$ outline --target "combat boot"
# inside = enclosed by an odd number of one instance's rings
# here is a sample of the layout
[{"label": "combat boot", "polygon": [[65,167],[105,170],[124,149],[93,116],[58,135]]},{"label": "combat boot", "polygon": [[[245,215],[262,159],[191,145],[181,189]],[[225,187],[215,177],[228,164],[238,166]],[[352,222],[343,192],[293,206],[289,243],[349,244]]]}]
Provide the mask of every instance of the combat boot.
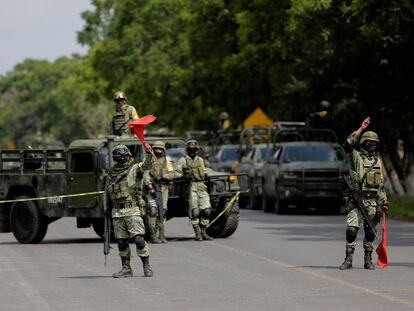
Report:
[{"label": "combat boot", "polygon": [[126,258],[121,258],[122,264],[122,269],[118,272],[113,274],[112,277],[115,278],[119,278],[132,277],[133,275],[132,270],[130,264],[130,260]]},{"label": "combat boot", "polygon": [[168,242],[165,236],[165,231],[164,224],[159,224],[159,239],[162,243],[166,243]]},{"label": "combat boot", "polygon": [[206,227],[201,227],[201,231],[202,239],[205,240],[213,240],[213,238],[208,235],[206,231]]},{"label": "combat boot", "polygon": [[201,235],[201,230],[199,225],[197,224],[198,225],[193,225],[193,227],[195,234],[195,240],[198,241],[202,241],[203,239]]},{"label": "combat boot", "polygon": [[158,238],[159,237],[154,236],[151,237],[149,242],[152,244],[159,244],[163,242]]},{"label": "combat boot", "polygon": [[150,265],[149,260],[149,256],[145,257],[140,257],[143,264],[144,276],[147,277],[152,277],[153,275],[153,271]]},{"label": "combat boot", "polygon": [[338,268],[341,270],[345,270],[350,269],[352,268],[353,252],[349,251],[346,251],[346,257],[344,261],[340,267]]},{"label": "combat boot", "polygon": [[375,268],[375,267],[372,262],[372,252],[365,250],[364,263],[364,267],[365,269],[374,270]]}]

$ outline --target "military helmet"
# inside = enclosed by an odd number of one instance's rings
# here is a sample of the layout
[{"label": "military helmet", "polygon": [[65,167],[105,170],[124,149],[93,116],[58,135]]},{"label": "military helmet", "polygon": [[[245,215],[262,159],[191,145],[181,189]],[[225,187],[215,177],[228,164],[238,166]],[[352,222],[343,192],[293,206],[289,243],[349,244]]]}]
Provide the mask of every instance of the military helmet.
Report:
[{"label": "military helmet", "polygon": [[162,141],[155,141],[152,145],[153,150],[155,148],[159,148],[165,151],[166,150],[165,143]]},{"label": "military helmet", "polygon": [[228,113],[226,112],[221,112],[219,115],[219,119],[224,120],[228,119],[229,117]]},{"label": "military helmet", "polygon": [[128,147],[122,144],[120,145],[115,146],[112,152],[113,159],[118,162],[124,162],[122,161],[118,161],[123,158],[128,158],[132,156]]},{"label": "military helmet", "polygon": [[199,149],[199,145],[197,141],[193,139],[189,140],[188,140],[186,144],[188,150],[189,149]]},{"label": "military helmet", "polygon": [[116,91],[118,92],[115,92],[113,96],[113,100],[116,102],[120,100],[126,100],[127,98],[124,92],[120,91]]},{"label": "military helmet", "polygon": [[329,101],[325,100],[324,100],[322,101],[321,102],[321,107],[325,109],[329,109],[330,107],[330,105]]},{"label": "military helmet", "polygon": [[366,131],[361,137],[360,142],[361,146],[365,141],[374,141],[378,143],[379,143],[379,139],[377,134],[375,132],[371,131]]}]

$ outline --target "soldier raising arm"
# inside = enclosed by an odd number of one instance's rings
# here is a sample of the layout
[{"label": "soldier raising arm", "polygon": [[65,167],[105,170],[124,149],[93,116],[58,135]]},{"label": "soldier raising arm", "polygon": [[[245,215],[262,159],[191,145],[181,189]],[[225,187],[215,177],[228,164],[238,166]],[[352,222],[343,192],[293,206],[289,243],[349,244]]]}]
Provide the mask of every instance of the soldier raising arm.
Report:
[{"label": "soldier raising arm", "polygon": [[123,145],[119,145],[114,148],[112,153],[115,164],[109,171],[107,188],[112,202],[112,220],[115,236],[118,242],[119,254],[121,258],[122,266],[122,270],[112,275],[115,278],[128,277],[132,276],[132,270],[130,264],[130,257],[131,253],[128,241],[132,240],[136,245],[136,250],[143,263],[144,275],[149,278],[154,274],[149,263],[149,251],[148,246],[143,237],[145,230],[139,206],[143,204],[142,195],[142,181],[144,172],[152,167],[153,160],[151,153],[151,148],[148,144],[144,143],[144,148],[146,152],[145,161],[140,163],[134,163],[130,152],[127,146]]},{"label": "soldier raising arm", "polygon": [[[370,123],[369,117],[362,122],[361,126],[348,137],[345,143],[345,151],[350,154],[351,176],[355,184],[358,185],[365,206],[375,225],[378,223],[382,213],[388,211],[388,206],[387,199],[384,188],[384,181],[382,169],[382,160],[377,151],[379,142],[378,135],[372,131],[365,131]],[[361,213],[355,206],[355,204],[345,196],[345,200],[347,213],[346,246],[346,257],[339,269],[343,270],[352,268],[352,259],[356,244],[357,233],[363,220]],[[375,233],[364,223],[365,236],[363,245],[365,253],[364,264],[364,269],[375,269],[372,260],[373,242],[375,238]]]}]

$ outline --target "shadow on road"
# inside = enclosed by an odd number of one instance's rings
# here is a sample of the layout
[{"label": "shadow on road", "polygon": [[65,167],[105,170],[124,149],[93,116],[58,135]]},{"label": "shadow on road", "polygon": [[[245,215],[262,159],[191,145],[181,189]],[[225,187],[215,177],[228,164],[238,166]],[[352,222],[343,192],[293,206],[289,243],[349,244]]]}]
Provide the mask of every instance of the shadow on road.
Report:
[{"label": "shadow on road", "polygon": [[109,278],[107,279],[112,279],[112,276],[108,275],[108,276],[95,275],[97,276],[66,276],[60,277],[58,278],[65,279],[83,279],[87,280],[100,279],[104,279]]},{"label": "shadow on road", "polygon": [[94,244],[99,243],[99,244],[103,242],[103,240],[99,238],[78,238],[74,239],[73,238],[69,239],[47,239],[38,244],[22,244],[16,241],[2,242],[0,242],[0,245],[37,245],[48,244]]}]

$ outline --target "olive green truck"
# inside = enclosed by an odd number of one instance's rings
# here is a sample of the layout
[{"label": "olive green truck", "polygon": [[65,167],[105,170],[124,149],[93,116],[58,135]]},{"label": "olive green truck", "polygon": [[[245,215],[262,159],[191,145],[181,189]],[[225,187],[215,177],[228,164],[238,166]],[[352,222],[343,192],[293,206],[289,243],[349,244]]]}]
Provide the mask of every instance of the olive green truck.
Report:
[{"label": "olive green truck", "polygon": [[[75,217],[78,228],[92,227],[99,236],[103,237],[104,227],[103,191],[108,168],[112,166],[113,160],[111,155],[113,147],[118,144],[124,144],[128,146],[136,162],[143,161],[144,152],[141,142],[137,139],[111,136],[104,139],[89,139],[73,141],[67,149],[23,150],[0,150],[0,201],[8,201],[0,203],[0,232],[12,232],[17,240],[21,243],[40,243],[46,235],[49,224],[63,217]],[[209,170],[206,181],[212,205],[211,220],[215,219],[218,215],[222,214],[208,229],[209,234],[218,238],[224,238],[233,234],[237,228],[239,216],[239,209],[237,201],[232,205],[227,204],[237,192],[245,193],[249,189],[243,175],[238,176],[220,173]],[[173,217],[186,217],[188,213],[188,181],[177,180],[170,183],[170,198],[168,202],[167,220]],[[153,137],[148,139],[149,143],[156,140],[163,140],[166,144],[168,157],[168,148],[175,150],[179,148],[185,149],[185,142],[178,138]],[[36,200],[26,200],[31,198],[36,198]]]}]

